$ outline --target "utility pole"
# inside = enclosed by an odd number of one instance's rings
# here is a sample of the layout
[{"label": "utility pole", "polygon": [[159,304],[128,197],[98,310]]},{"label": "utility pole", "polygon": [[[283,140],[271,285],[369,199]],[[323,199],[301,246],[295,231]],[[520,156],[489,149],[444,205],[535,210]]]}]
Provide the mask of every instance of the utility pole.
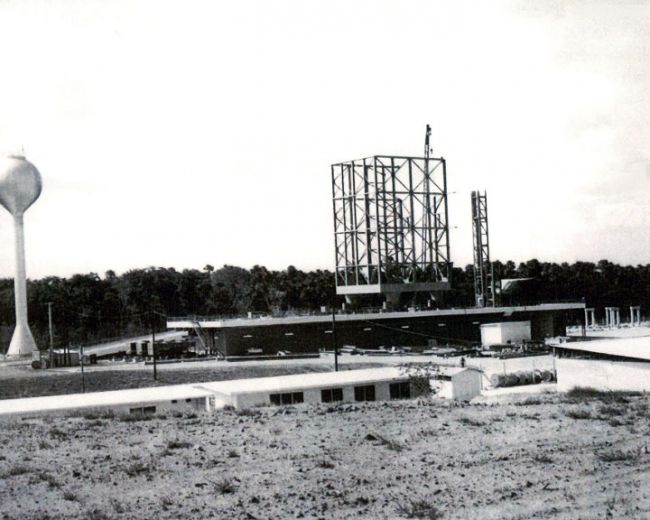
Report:
[{"label": "utility pole", "polygon": [[52,310],[52,302],[47,302],[48,308],[49,333],[49,367],[52,368],[54,363],[53,352],[53,333]]},{"label": "utility pole", "polygon": [[335,318],[336,310],[336,300],[334,296],[332,304],[332,339],[333,343],[334,351],[335,371],[338,371],[338,350],[336,334],[336,322]]},{"label": "utility pole", "polygon": [[155,317],[155,313],[153,310],[151,313],[151,319],[152,341],[152,345],[153,367],[153,377],[156,382],[157,380],[157,358],[156,354],[155,331],[155,323],[154,319]]},{"label": "utility pole", "polygon": [[79,349],[80,364],[81,368],[82,386],[82,393],[85,393],[85,384],[84,365],[84,361],[83,346],[80,346]]}]

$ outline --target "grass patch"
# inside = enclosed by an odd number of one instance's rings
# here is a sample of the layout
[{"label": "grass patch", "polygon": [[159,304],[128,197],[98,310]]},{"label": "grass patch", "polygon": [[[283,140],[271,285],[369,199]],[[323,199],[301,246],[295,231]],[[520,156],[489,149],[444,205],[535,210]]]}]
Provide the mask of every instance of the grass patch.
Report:
[{"label": "grass patch", "polygon": [[79,499],[78,495],[74,492],[70,490],[66,490],[63,494],[63,499],[67,501],[72,501],[77,502],[80,500]]},{"label": "grass patch", "polygon": [[21,464],[17,464],[10,467],[4,474],[4,478],[18,476],[26,474],[31,473],[32,469],[27,466]]},{"label": "grass patch", "polygon": [[574,387],[566,393],[566,398],[571,401],[576,402],[590,402],[596,400],[606,403],[628,403],[631,396],[641,395],[637,392],[604,391],[589,387]]},{"label": "grass patch", "polygon": [[42,482],[46,482],[49,489],[57,489],[61,487],[60,482],[52,474],[42,470],[35,472],[32,479],[30,479],[30,483],[35,484]]},{"label": "grass patch", "polygon": [[182,449],[186,449],[191,447],[192,445],[190,442],[178,440],[179,439],[175,439],[167,442],[167,449],[169,450]]},{"label": "grass patch", "polygon": [[583,408],[576,408],[570,409],[565,411],[565,416],[578,420],[582,420],[591,419],[592,415],[590,410]]},{"label": "grass patch", "polygon": [[553,458],[552,458],[547,454],[538,454],[533,457],[534,461],[541,464],[549,464],[554,462]]},{"label": "grass patch", "polygon": [[118,420],[121,422],[129,423],[133,422],[150,421],[155,418],[155,414],[135,413],[124,413],[118,416]]},{"label": "grass patch", "polygon": [[130,477],[134,477],[138,476],[142,474],[148,474],[152,472],[153,468],[151,464],[144,463],[141,461],[135,461],[127,466],[125,469],[125,473]]},{"label": "grass patch", "polygon": [[598,410],[601,415],[610,416],[619,416],[627,414],[627,408],[623,406],[609,405],[601,405]]},{"label": "grass patch", "polygon": [[48,432],[50,436],[51,437],[58,440],[67,440],[68,438],[68,433],[56,427],[52,427]]},{"label": "grass patch", "polygon": [[464,424],[465,425],[477,427],[481,427],[485,425],[482,421],[474,419],[470,417],[466,416],[463,416],[458,419],[460,423]]},{"label": "grass patch", "polygon": [[257,409],[247,408],[243,409],[235,410],[236,415],[241,416],[252,417],[256,417],[261,415],[261,411]]},{"label": "grass patch", "polygon": [[86,511],[84,519],[89,520],[109,520],[110,517],[102,510],[98,508],[94,508]]},{"label": "grass patch", "polygon": [[384,446],[393,451],[400,452],[406,448],[400,443],[394,440],[386,438],[379,434],[375,433],[370,433],[366,435],[365,440],[373,441],[377,441],[377,445]]},{"label": "grass patch", "polygon": [[637,459],[639,454],[634,451],[612,450],[608,451],[604,451],[596,454],[599,459],[604,462],[614,462],[629,461],[633,461]]},{"label": "grass patch", "polygon": [[520,401],[519,401],[512,403],[516,406],[531,406],[544,404],[544,400],[543,402],[539,397],[532,397],[532,396]]},{"label": "grass patch", "polygon": [[412,499],[405,502],[398,502],[396,506],[396,510],[399,516],[407,518],[412,518],[436,520],[442,517],[440,510],[433,504],[423,499]]}]

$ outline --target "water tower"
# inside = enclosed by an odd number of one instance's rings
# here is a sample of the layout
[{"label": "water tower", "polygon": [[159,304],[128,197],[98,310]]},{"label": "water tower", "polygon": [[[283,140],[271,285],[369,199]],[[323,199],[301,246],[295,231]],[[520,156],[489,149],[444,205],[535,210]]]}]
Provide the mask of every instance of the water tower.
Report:
[{"label": "water tower", "polygon": [[21,356],[28,355],[38,350],[28,324],[27,309],[23,214],[36,200],[42,191],[42,183],[40,174],[36,168],[21,155],[11,155],[0,158],[0,204],[11,213],[14,219],[15,243],[15,274],[14,278],[16,325],[6,356]]}]

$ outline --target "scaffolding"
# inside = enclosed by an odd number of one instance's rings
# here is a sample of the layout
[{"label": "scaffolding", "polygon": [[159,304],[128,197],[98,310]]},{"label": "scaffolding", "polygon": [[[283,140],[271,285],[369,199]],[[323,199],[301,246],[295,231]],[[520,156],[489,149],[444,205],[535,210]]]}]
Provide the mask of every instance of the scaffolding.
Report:
[{"label": "scaffolding", "polygon": [[472,191],[471,195],[472,211],[473,246],[473,254],[474,264],[473,269],[474,279],[475,305],[478,307],[495,307],[495,294],[493,268],[490,260],[487,197],[486,191],[482,194],[478,191]]},{"label": "scaffolding", "polygon": [[425,150],[426,157],[390,156],[376,156],[331,165],[334,227],[336,287],[338,295],[385,294],[426,291],[433,293],[450,289],[451,268],[449,244],[446,168],[445,158],[430,158]]}]

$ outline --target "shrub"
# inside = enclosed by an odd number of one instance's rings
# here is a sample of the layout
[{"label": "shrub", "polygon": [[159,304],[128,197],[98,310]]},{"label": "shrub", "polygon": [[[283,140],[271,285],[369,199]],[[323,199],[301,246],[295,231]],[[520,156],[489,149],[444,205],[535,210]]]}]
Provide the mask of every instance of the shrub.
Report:
[{"label": "shrub", "polygon": [[234,493],[236,489],[236,486],[231,479],[227,478],[223,478],[218,481],[210,481],[213,485],[215,491],[220,494],[225,494]]},{"label": "shrub", "polygon": [[566,396],[569,400],[581,402],[587,402],[595,400],[599,400],[602,402],[610,403],[614,402],[621,403],[629,403],[629,397],[635,395],[641,395],[637,392],[604,391],[589,387],[575,387],[567,392]]},{"label": "shrub", "polygon": [[229,458],[236,458],[240,456],[236,449],[230,449],[227,454]]},{"label": "shrub", "polygon": [[177,439],[175,439],[167,442],[167,449],[171,450],[178,449],[184,449],[189,448],[193,445],[192,444],[186,441],[181,441]]},{"label": "shrub", "polygon": [[261,415],[261,411],[257,409],[246,408],[244,409],[240,409],[235,411],[236,415],[241,416],[246,416],[253,417]]},{"label": "shrub", "polygon": [[588,419],[592,417],[590,410],[582,408],[572,409],[565,411],[566,416],[577,420]]},{"label": "shrub", "polygon": [[32,472],[31,468],[28,467],[21,464],[16,464],[18,465],[11,466],[7,471],[5,474],[5,477],[18,476],[26,474]]},{"label": "shrub", "polygon": [[112,507],[114,512],[118,514],[122,514],[126,512],[126,509],[123,504],[119,500],[114,497],[110,497],[110,503]]},{"label": "shrub", "polygon": [[46,441],[41,439],[41,440],[38,441],[38,448],[42,450],[52,449],[51,448],[53,447]]},{"label": "shrub", "polygon": [[396,507],[396,509],[399,515],[408,518],[422,518],[432,520],[437,520],[442,516],[440,511],[434,505],[423,499],[410,499],[406,502],[399,502]]},{"label": "shrub", "polygon": [[98,508],[92,508],[94,509],[90,509],[85,512],[85,518],[88,520],[109,520],[110,517],[102,510]]},{"label": "shrub", "polygon": [[604,462],[608,462],[629,461],[637,459],[637,453],[630,451],[626,452],[621,450],[611,450],[598,453],[597,457]]},{"label": "shrub", "polygon": [[133,477],[143,474],[150,473],[152,470],[152,465],[144,463],[140,461],[135,461],[126,467],[125,470],[128,476]]},{"label": "shrub", "polygon": [[466,425],[478,427],[484,426],[483,422],[472,418],[467,416],[463,416],[459,418],[459,422]]},{"label": "shrub", "polygon": [[323,459],[323,460],[318,461],[317,466],[318,467],[324,469],[332,469],[336,466],[331,461]]},{"label": "shrub", "polygon": [[63,499],[67,501],[79,501],[79,496],[78,498],[77,494],[70,490],[66,490],[63,494]]},{"label": "shrub", "polygon": [[514,403],[513,404],[517,406],[530,406],[539,405],[543,404],[543,401],[538,397],[527,397],[526,399],[522,401],[518,401]]},{"label": "shrub", "polygon": [[153,420],[155,416],[153,414],[135,413],[122,413],[118,418],[119,421],[128,423],[133,422],[145,421],[149,421]]},{"label": "shrub", "polygon": [[389,439],[380,435],[376,433],[368,433],[365,438],[367,440],[374,441],[378,441],[377,444],[378,445],[386,446],[388,449],[399,452],[403,450],[404,446],[400,443],[394,440]]},{"label": "shrub", "polygon": [[161,507],[166,511],[174,504],[173,500],[169,497],[168,496],[164,496],[160,498]]},{"label": "shrub", "polygon": [[68,434],[64,431],[56,427],[52,427],[49,431],[49,435],[53,438],[57,439],[58,440],[65,440],[68,438]]},{"label": "shrub", "polygon": [[542,464],[546,464],[553,463],[553,459],[547,454],[538,454],[532,459],[536,462]]},{"label": "shrub", "polygon": [[627,412],[626,408],[622,406],[606,405],[602,405],[598,410],[600,414],[610,416],[616,416],[623,415]]},{"label": "shrub", "polygon": [[54,475],[42,470],[35,473],[34,477],[40,481],[48,483],[48,488],[52,489],[56,489],[61,487],[61,485],[58,481]]}]

